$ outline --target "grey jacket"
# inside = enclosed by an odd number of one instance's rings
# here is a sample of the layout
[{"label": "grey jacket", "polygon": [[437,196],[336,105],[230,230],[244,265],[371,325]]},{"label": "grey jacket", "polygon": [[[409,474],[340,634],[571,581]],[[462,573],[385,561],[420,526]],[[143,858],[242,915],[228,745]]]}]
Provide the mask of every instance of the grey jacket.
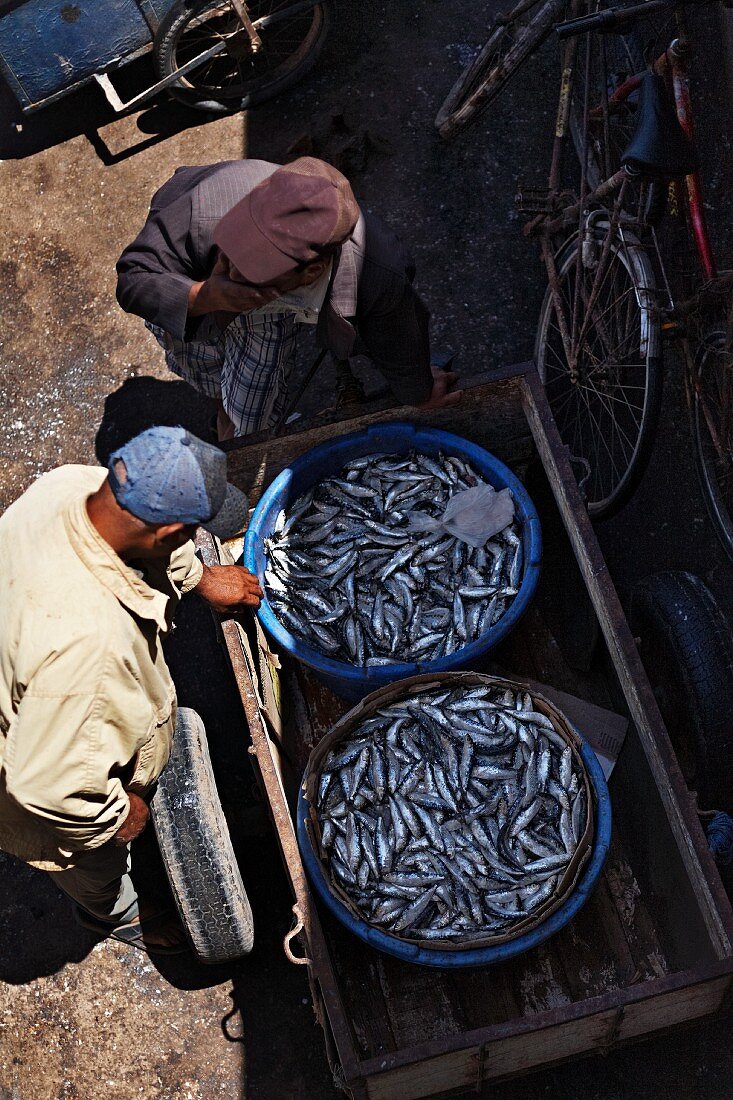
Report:
[{"label": "grey jacket", "polygon": [[[187,319],[187,304],[190,285],[209,276],[218,257],[212,231],[221,217],[279,166],[265,161],[243,160],[198,167],[182,167],[154,194],[146,223],[136,239],[124,250],[117,265],[117,300],[124,310],[138,315],[180,339],[194,339],[200,318]],[[414,265],[400,241],[378,218],[364,213],[351,239],[342,246],[334,262],[327,297],[317,325],[317,342],[341,360],[359,351],[368,355],[385,377],[396,398],[404,404],[416,404],[428,398],[432,388],[427,308],[413,288]]]}]

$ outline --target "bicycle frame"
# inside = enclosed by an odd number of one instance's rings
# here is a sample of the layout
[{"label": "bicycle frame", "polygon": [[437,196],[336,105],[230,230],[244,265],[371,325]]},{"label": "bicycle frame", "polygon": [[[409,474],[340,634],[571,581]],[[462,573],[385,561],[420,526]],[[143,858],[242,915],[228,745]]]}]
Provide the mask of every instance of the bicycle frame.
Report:
[{"label": "bicycle frame", "polygon": [[[582,165],[580,200],[551,217],[552,210],[543,211],[523,228],[526,236],[542,235],[541,248],[553,297],[559,294],[551,237],[575,227],[581,232],[583,219],[591,204],[610,205],[609,238],[617,230],[621,214],[621,202],[626,183],[634,177],[626,168],[620,169],[593,190],[586,192],[586,170]],[[679,35],[654,63],[654,70],[671,84],[679,123],[690,139],[694,140],[694,122],[687,63],[690,46],[682,8],[675,12]],[[673,180],[672,185],[678,202],[685,200],[695,249],[704,281],[709,284],[718,278],[718,271],[705,215],[703,192],[699,172],[685,177],[684,184]],[[548,206],[557,206],[563,152],[567,139],[570,108],[579,39],[572,38],[566,43],[551,166],[548,181]],[[608,118],[620,109],[634,92],[638,90],[645,74],[641,72],[628,77],[602,104],[593,106],[586,102],[584,113],[589,122],[602,120],[604,126],[608,126]],[[577,317],[573,317],[572,333],[567,328],[558,297],[557,317],[568,360],[571,376],[575,377],[574,349],[579,347]],[[583,11],[583,0],[574,0],[571,10],[573,17]],[[602,269],[606,250],[598,266]]]},{"label": "bicycle frame", "polygon": [[[655,62],[653,67],[656,72],[671,83],[679,122],[689,139],[694,141],[694,121],[687,62],[690,46],[683,14],[680,10],[676,15],[679,35]],[[717,278],[718,270],[707,225],[704,206],[703,192],[699,173],[695,172],[685,178],[684,184],[693,237],[703,277],[708,282]],[[611,114],[639,88],[644,74],[640,73],[629,77],[608,99],[608,109]],[[673,185],[679,200],[681,187],[675,180]],[[596,107],[590,117],[600,117],[600,110]]]},{"label": "bicycle frame", "polygon": [[[654,70],[671,84],[678,120],[690,140],[694,140],[694,120],[687,65],[690,46],[682,9],[676,13],[679,35],[653,64]],[[684,192],[695,247],[704,281],[710,282],[718,278],[718,269],[712,246],[705,213],[703,189],[699,173],[695,172],[684,179]],[[549,186],[551,194],[557,190],[562,149],[566,135],[574,59],[577,48],[577,39],[571,39],[567,45]],[[605,104],[593,107],[588,113],[589,120],[604,119],[617,111],[641,85],[645,73],[638,73],[629,77],[614,91]],[[626,169],[622,169],[585,196],[585,202],[605,203],[630,176]],[[569,228],[577,217],[580,210],[575,206],[563,212],[562,216],[543,226],[544,231],[551,233]],[[678,201],[682,196],[682,185],[677,181],[672,182]],[[531,222],[527,229],[528,235],[536,228]]]}]

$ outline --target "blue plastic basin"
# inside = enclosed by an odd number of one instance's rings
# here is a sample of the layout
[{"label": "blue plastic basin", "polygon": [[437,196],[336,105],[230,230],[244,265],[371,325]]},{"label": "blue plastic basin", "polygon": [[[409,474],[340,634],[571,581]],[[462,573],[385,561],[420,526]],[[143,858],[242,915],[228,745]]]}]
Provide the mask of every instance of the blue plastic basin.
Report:
[{"label": "blue plastic basin", "polygon": [[592,748],[584,741],[580,750],[595,797],[595,835],[591,855],[572,894],[547,920],[531,931],[509,942],[487,947],[448,951],[423,947],[400,940],[353,916],[347,908],[331,891],[324,866],[313,848],[308,828],[309,804],[301,787],[297,809],[297,834],[301,855],[310,881],[317,895],[335,917],[360,939],[372,947],[411,963],[442,968],[478,966],[498,964],[539,945],[566,925],[578,912],[589,898],[602,869],[610,845],[612,816],[609,790],[599,762]]},{"label": "blue plastic basin", "polygon": [[299,497],[319,482],[338,473],[348,461],[374,453],[400,454],[413,450],[435,457],[442,452],[469,462],[495,489],[510,488],[515,501],[515,514],[522,527],[524,571],[520,589],[506,613],[481,637],[451,654],[432,661],[397,663],[365,669],[329,657],[289,632],[274,614],[265,597],[257,614],[262,626],[279,647],[307,665],[337,694],[345,699],[356,700],[393,681],[417,674],[453,671],[466,668],[500,642],[516,625],[532,597],[538,583],[541,560],[541,531],[537,512],[524,486],[508,467],[482,448],[452,433],[400,423],[374,425],[364,431],[335,438],[303,455],[281,472],[264,493],[254,511],[244,542],[244,565],[264,583],[266,560],[264,539],[271,534],[280,511],[289,509]]}]

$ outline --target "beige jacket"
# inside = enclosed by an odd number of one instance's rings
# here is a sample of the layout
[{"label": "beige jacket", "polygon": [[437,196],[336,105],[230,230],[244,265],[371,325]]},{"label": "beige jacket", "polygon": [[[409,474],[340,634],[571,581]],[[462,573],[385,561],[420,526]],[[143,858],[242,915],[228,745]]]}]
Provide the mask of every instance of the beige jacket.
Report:
[{"label": "beige jacket", "polygon": [[98,847],[113,836],[128,813],[127,787],[144,791],[157,779],[168,760],[175,722],[175,690],[160,646],[181,594],[198,584],[203,569],[190,542],[173,554],[169,561],[140,563],[139,571],[125,564],[89,523],[85,501],[103,482],[107,471],[96,467],[64,466],[41,477],[0,519],[0,848],[47,870],[73,866],[75,852]]}]

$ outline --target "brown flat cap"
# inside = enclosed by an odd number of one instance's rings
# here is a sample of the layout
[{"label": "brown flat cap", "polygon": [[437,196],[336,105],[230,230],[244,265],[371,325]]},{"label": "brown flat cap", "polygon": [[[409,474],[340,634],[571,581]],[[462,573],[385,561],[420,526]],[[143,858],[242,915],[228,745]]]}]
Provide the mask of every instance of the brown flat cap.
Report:
[{"label": "brown flat cap", "polygon": [[331,166],[315,158],[304,157],[279,168],[222,217],[214,229],[214,241],[245,279],[252,283],[265,284],[319,258],[324,249],[347,238],[355,226],[360,212],[349,183],[345,177]]}]

